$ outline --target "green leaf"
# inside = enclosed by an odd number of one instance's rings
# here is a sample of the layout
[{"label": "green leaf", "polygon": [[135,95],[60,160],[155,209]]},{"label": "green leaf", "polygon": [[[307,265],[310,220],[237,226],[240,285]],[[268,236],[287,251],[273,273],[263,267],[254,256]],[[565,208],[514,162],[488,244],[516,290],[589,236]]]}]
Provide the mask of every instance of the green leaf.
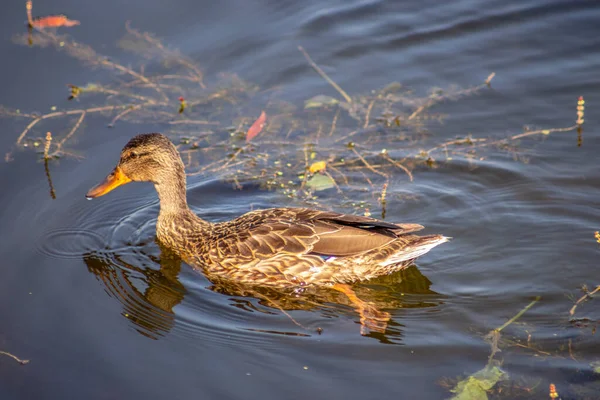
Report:
[{"label": "green leaf", "polygon": [[459,382],[452,392],[457,394],[450,399],[453,400],[487,400],[488,398],[487,391],[493,388],[498,381],[505,379],[507,374],[498,367],[489,365]]},{"label": "green leaf", "polygon": [[312,177],[306,184],[308,187],[316,191],[326,190],[334,187],[335,183],[332,178],[326,175],[319,174]]},{"label": "green leaf", "polygon": [[339,100],[329,96],[321,95],[317,95],[305,101],[304,109],[314,108],[318,108],[335,105],[339,104]]}]

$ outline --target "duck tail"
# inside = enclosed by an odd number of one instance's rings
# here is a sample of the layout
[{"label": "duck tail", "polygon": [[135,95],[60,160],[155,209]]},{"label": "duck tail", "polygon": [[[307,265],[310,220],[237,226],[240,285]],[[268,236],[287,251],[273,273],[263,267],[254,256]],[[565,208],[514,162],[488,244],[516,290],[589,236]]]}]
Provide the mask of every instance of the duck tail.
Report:
[{"label": "duck tail", "polygon": [[433,248],[450,240],[452,238],[441,235],[430,235],[426,236],[411,236],[415,239],[382,262],[380,264],[385,267],[400,264],[406,264],[427,253]]}]

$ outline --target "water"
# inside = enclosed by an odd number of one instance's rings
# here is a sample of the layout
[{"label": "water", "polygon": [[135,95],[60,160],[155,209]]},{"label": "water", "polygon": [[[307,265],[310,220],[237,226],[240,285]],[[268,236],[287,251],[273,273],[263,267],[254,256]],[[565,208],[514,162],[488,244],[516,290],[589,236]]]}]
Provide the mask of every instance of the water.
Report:
[{"label": "water", "polygon": [[[132,184],[91,203],[83,195],[113,168],[121,147],[134,133],[161,129],[155,124],[118,123],[111,131],[101,117],[88,118],[70,148],[85,158],[66,157],[48,163],[56,200],[51,197],[43,162],[35,152],[16,149],[13,144],[25,125],[22,120],[1,118],[0,148],[13,159],[1,164],[0,269],[0,349],[32,361],[26,367],[0,355],[0,398],[268,398],[407,398],[434,399],[450,397],[444,379],[470,375],[485,366],[490,349],[483,336],[509,319],[538,295],[542,300],[502,334],[524,346],[530,333],[532,350],[512,344],[499,353],[511,378],[504,398],[545,398],[549,383],[555,383],[563,398],[597,398],[598,382],[589,364],[600,359],[595,326],[600,317],[595,301],[580,304],[575,315],[590,321],[570,322],[569,311],[583,284],[596,287],[599,249],[593,233],[600,229],[600,143],[596,107],[600,99],[599,6],[593,2],[431,2],[333,1],[228,3],[112,1],[96,4],[67,1],[34,4],[34,15],[64,12],[83,23],[68,33],[126,64],[136,59],[115,46],[129,18],[142,30],[151,31],[201,64],[208,80],[226,70],[266,88],[283,87],[285,100],[298,104],[317,94],[337,95],[308,65],[296,46],[303,45],[315,61],[349,93],[364,93],[396,80],[424,95],[433,86],[474,86],[496,71],[493,88],[474,96],[438,105],[431,111],[448,115],[442,124],[428,123],[427,130],[439,143],[458,137],[504,137],[521,133],[525,124],[538,129],[573,125],[576,99],[583,94],[587,104],[582,146],[578,147],[575,131],[524,140],[519,158],[499,150],[490,150],[471,162],[461,157],[433,168],[415,168],[413,184],[399,174],[389,187],[386,220],[418,222],[426,226],[428,233],[442,233],[455,239],[433,250],[407,271],[356,288],[359,295],[391,313],[392,321],[385,334],[359,335],[358,317],[341,295],[313,293],[309,307],[291,295],[281,299],[285,313],[232,286],[214,284],[158,246],[153,232],[158,206],[152,185]],[[24,110],[50,111],[50,106],[67,107],[65,83],[110,82],[108,71],[90,70],[56,50],[17,46],[9,38],[24,31],[24,6],[17,2],[3,7],[0,50],[3,55],[0,104]],[[298,204],[285,196],[252,184],[239,191],[217,177],[199,175],[188,178],[190,205],[207,220],[227,220],[255,208]],[[241,113],[255,115],[262,105],[240,104]],[[69,128],[57,120],[46,128],[65,134]],[[335,191],[326,191],[321,199],[335,205]]]}]

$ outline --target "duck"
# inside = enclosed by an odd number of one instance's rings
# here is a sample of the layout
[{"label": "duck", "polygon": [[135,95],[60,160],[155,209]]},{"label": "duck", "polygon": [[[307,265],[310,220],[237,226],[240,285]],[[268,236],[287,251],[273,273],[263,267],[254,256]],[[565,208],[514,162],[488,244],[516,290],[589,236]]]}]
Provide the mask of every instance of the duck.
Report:
[{"label": "duck", "polygon": [[344,293],[357,305],[362,314],[369,306],[361,303],[352,292],[351,285],[404,269],[413,264],[415,260],[437,246],[448,241],[448,237],[438,234],[420,236],[413,234],[424,226],[413,223],[391,223],[364,216],[352,215],[316,209],[288,207],[254,210],[229,221],[213,223],[203,219],[190,209],[187,202],[185,166],[176,147],[165,135],[158,133],[145,133],[133,137],[123,148],[116,166],[105,179],[87,192],[86,197],[91,199],[103,196],[120,186],[133,182],[150,182],[154,184],[160,204],[156,227],[157,240],[187,262],[215,278],[230,280],[240,284],[278,288],[328,287]]}]

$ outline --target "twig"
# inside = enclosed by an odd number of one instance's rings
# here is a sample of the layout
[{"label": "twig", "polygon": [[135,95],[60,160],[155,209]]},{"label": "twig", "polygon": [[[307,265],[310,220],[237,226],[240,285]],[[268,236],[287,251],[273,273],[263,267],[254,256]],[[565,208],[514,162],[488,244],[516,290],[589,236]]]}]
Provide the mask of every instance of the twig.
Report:
[{"label": "twig", "polygon": [[399,162],[398,162],[394,160],[386,154],[381,154],[382,157],[386,160],[391,163],[395,166],[403,170],[408,176],[410,181],[413,182],[414,180],[412,172],[407,168]]},{"label": "twig", "polygon": [[245,147],[240,147],[224,164],[215,170],[213,171],[219,171],[224,169],[229,165],[236,159],[239,154],[241,154]]},{"label": "twig", "polygon": [[160,102],[158,103],[153,99],[149,97],[135,94],[133,93],[124,92],[112,89],[105,88],[101,86],[93,85],[95,86],[80,88],[83,93],[101,93],[116,96],[123,96],[131,98],[140,100],[150,104],[159,104],[165,106],[169,104],[166,102]]},{"label": "twig", "polygon": [[334,143],[338,143],[348,139],[352,137],[358,133],[361,133],[365,131],[363,130],[355,130],[340,138],[336,139]]},{"label": "twig", "polygon": [[21,133],[18,138],[16,142],[17,145],[20,145],[22,141],[29,131],[39,122],[46,119],[57,117],[77,114],[81,114],[83,112],[89,113],[93,113],[105,111],[109,111],[126,108],[132,105],[115,105],[113,106],[109,106],[97,107],[81,110],[72,110],[55,112],[47,114],[40,116],[32,117],[34,118]]},{"label": "twig", "polygon": [[568,345],[569,354],[571,359],[575,361],[578,361],[575,357],[572,350],[572,340],[573,339],[569,338]]},{"label": "twig", "polygon": [[582,302],[590,298],[596,293],[600,290],[600,286],[598,286],[591,292],[585,293],[581,298],[577,300],[577,301],[570,310],[570,312],[569,312],[571,316],[575,313],[577,306]]},{"label": "twig", "polygon": [[46,137],[44,148],[44,160],[46,160],[47,161],[49,157],[49,151],[51,146],[52,138],[51,132],[47,132]]},{"label": "twig", "polygon": [[336,182],[334,178],[333,178],[329,172],[325,171],[322,172],[331,179],[331,181],[335,187],[338,193],[343,195],[344,194],[342,190]]},{"label": "twig", "polygon": [[574,126],[563,128],[542,129],[540,130],[530,131],[515,135],[510,137],[508,140],[514,140],[534,135],[542,134],[547,135],[554,132],[562,132],[571,131],[577,129],[578,125],[574,125]]},{"label": "twig", "polygon": [[82,45],[78,43],[69,41],[59,37],[55,34],[44,30],[39,30],[39,33],[53,41],[56,46],[71,48],[71,54],[75,56],[75,51],[83,49],[88,51],[86,55],[88,60],[93,59],[96,63],[109,69],[115,69],[131,76],[149,85],[158,93],[162,96],[163,100],[168,101],[168,97],[157,85],[142,74],[120,64],[112,61],[98,54],[88,46]]},{"label": "twig", "polygon": [[50,190],[50,195],[52,199],[56,199],[55,189],[54,189],[51,177],[49,168],[49,164],[48,159],[45,159],[44,162],[45,173],[47,178]]},{"label": "twig", "polygon": [[331,128],[328,135],[330,137],[332,136],[336,128],[337,120],[339,116],[341,108],[337,108],[337,110],[333,119],[331,126]]},{"label": "twig", "polygon": [[303,177],[303,179],[301,183],[300,188],[298,192],[304,188],[308,180],[309,171],[310,167],[309,166],[309,162],[308,151],[307,146],[304,146],[303,149],[305,167],[305,171]]},{"label": "twig", "polygon": [[326,167],[334,171],[341,176],[344,181],[344,182],[347,186],[349,183],[348,179],[345,174],[344,174],[338,169],[334,166],[330,164]]},{"label": "twig", "polygon": [[316,71],[320,75],[342,95],[348,103],[352,103],[352,100],[348,94],[336,83],[316,64],[311,58],[302,46],[298,46],[298,50],[303,53],[303,54],[309,63]]},{"label": "twig", "polygon": [[454,97],[470,95],[478,91],[483,88],[490,86],[490,82],[494,77],[496,73],[491,73],[484,82],[484,83],[479,85],[456,92],[448,95],[444,95],[436,97],[430,99],[424,104],[417,108],[408,118],[409,121],[413,119],[426,109],[436,104],[449,98]]},{"label": "twig", "polygon": [[490,343],[491,348],[491,352],[488,358],[488,365],[490,365],[496,353],[500,350],[498,345],[500,338],[500,332],[505,328],[517,320],[526,312],[538,302],[542,298],[538,295],[535,299],[520,311],[513,317],[501,326],[490,331],[486,336]]},{"label": "twig", "polygon": [[369,123],[370,114],[376,99],[373,99],[370,103],[367,109],[366,113],[365,122],[363,128],[365,129],[368,127]]},{"label": "twig", "polygon": [[55,154],[59,152],[62,148],[63,144],[75,133],[80,126],[84,119],[87,113],[84,109],[81,113],[80,117],[69,133],[62,139],[60,141],[57,145],[57,150],[56,148]]},{"label": "twig", "polygon": [[206,125],[219,125],[219,122],[208,121],[204,120],[193,120],[187,119],[185,120],[179,120],[169,121],[168,123],[173,125],[182,124],[187,124]]},{"label": "twig", "polygon": [[499,332],[500,332],[505,328],[517,320],[526,312],[536,304],[541,298],[541,296],[537,296],[535,299],[520,311],[513,317],[501,326],[500,327],[495,329],[494,331]]},{"label": "twig", "polygon": [[28,25],[30,28],[34,26],[32,15],[32,1],[28,0],[26,3],[26,10]]},{"label": "twig", "polygon": [[359,158],[368,169],[375,173],[384,177],[388,178],[388,175],[380,171],[378,171],[372,167],[365,158],[353,147],[351,149],[354,154]]},{"label": "twig", "polygon": [[172,58],[181,65],[187,68],[195,74],[195,78],[191,78],[198,83],[203,89],[207,87],[203,84],[203,74],[198,67],[185,58],[180,54],[176,51],[168,49],[158,40],[153,37],[147,32],[142,33],[139,31],[131,27],[130,21],[126,21],[126,30],[131,34],[138,38],[143,40],[159,49],[164,54]]},{"label": "twig", "polygon": [[0,351],[0,355],[4,355],[8,356],[12,358],[16,361],[22,365],[28,364],[30,361],[31,360],[27,360],[21,359],[12,354],[8,352]]},{"label": "twig", "polygon": [[507,339],[507,344],[514,346],[528,349],[542,355],[547,356],[551,356],[552,354],[548,352],[534,348],[529,345],[525,345],[520,343],[508,340]]},{"label": "twig", "polygon": [[133,105],[135,106],[130,106],[129,108],[124,110],[118,114],[113,118],[109,124],[109,127],[113,127],[116,122],[123,117],[128,114],[136,110],[141,108],[141,105]]}]

